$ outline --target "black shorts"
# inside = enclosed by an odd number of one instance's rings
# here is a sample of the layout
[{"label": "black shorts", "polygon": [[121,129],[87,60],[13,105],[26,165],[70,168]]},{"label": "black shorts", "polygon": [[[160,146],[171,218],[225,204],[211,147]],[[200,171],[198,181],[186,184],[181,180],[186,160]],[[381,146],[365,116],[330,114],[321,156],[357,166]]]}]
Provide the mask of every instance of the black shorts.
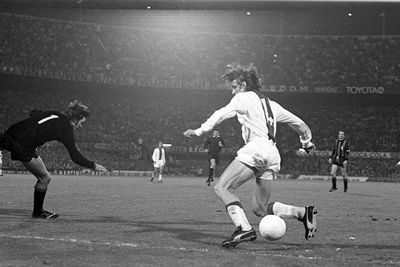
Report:
[{"label": "black shorts", "polygon": [[219,154],[217,153],[208,153],[208,161],[212,160],[210,159],[215,159],[216,164],[219,164]]},{"label": "black shorts", "polygon": [[331,163],[334,165],[336,165],[343,168],[344,166],[343,162],[340,163],[340,162],[335,161]]},{"label": "black shorts", "polygon": [[36,153],[36,149],[35,147],[31,147],[31,148],[21,145],[18,141],[14,140],[11,136],[5,133],[1,137],[1,142],[0,146],[2,147],[11,153],[11,159],[15,161],[17,160],[20,161],[29,162],[33,158],[38,158],[38,154]]}]

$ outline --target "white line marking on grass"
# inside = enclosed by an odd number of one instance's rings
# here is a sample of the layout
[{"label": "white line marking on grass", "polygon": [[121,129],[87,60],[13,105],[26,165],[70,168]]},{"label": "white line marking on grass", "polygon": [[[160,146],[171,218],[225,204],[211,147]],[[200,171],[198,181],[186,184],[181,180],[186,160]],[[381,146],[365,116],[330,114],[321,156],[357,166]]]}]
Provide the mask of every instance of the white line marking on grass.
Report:
[{"label": "white line marking on grass", "polygon": [[[232,251],[235,249],[210,249],[188,248],[182,247],[160,246],[153,246],[144,244],[132,243],[128,242],[110,241],[93,241],[84,239],[70,238],[58,238],[38,236],[18,235],[14,235],[0,234],[0,238],[22,239],[50,241],[72,243],[79,244],[94,245],[98,245],[116,247],[127,247],[141,249],[163,249],[181,251],[188,251],[216,253],[221,253],[221,251]],[[244,254],[249,255],[257,256],[274,257],[287,258],[307,260],[313,261],[317,260],[328,261],[334,261],[337,259],[312,256],[297,255],[293,255],[282,253],[270,253],[266,251],[253,251],[235,250],[235,252]],[[385,264],[392,265],[396,265],[400,264],[400,262],[394,261],[372,261],[371,263]]]},{"label": "white line marking on grass", "polygon": [[[18,235],[14,235],[0,234],[0,238],[22,239],[50,241],[72,243],[76,244],[95,245],[117,247],[127,247],[141,249],[161,249],[181,251],[197,252],[206,253],[220,253],[223,251],[232,251],[233,253],[234,249],[226,249],[222,248],[218,249],[210,249],[188,248],[182,247],[160,246],[155,246],[143,244],[122,242],[116,241],[94,241],[82,239],[70,238],[58,238],[38,236]],[[291,255],[280,253],[269,253],[266,251],[253,251],[237,250],[236,248],[235,252],[238,253],[248,255],[270,257],[291,258],[294,259],[313,260],[324,259],[320,257],[305,256],[303,255]]]},{"label": "white line marking on grass", "polygon": [[0,234],[0,238],[23,239],[29,239],[49,241],[56,241],[69,243],[73,243],[93,245],[100,245],[118,247],[130,247],[142,249],[165,249],[185,251],[207,252],[211,250],[206,249],[187,248],[181,247],[151,246],[143,244],[114,241],[94,241],[82,239],[70,238],[57,238],[37,236],[17,235],[12,235]]}]

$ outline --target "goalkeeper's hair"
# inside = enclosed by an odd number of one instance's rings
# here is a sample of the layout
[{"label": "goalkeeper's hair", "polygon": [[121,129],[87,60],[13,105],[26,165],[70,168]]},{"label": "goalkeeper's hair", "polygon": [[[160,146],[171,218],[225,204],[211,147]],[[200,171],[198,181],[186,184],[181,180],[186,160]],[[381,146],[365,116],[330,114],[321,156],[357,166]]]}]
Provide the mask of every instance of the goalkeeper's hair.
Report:
[{"label": "goalkeeper's hair", "polygon": [[73,100],[75,101],[71,102],[64,112],[64,113],[69,120],[72,121],[76,121],[80,120],[84,117],[88,118],[90,114],[89,111],[88,107],[84,105],[79,101],[77,100]]},{"label": "goalkeeper's hair", "polygon": [[246,82],[246,87],[247,91],[260,91],[261,89],[261,80],[258,73],[257,68],[253,65],[255,64],[251,63],[247,65],[242,65],[236,62],[227,65],[226,73],[222,75],[222,79],[226,82],[231,82],[235,80],[241,83],[242,82]]}]

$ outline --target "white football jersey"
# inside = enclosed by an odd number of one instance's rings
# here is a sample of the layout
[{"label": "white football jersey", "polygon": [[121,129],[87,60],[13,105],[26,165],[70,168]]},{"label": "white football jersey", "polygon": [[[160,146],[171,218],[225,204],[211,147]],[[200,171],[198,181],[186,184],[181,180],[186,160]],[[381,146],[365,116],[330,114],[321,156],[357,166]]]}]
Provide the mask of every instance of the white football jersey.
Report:
[{"label": "white football jersey", "polygon": [[[311,140],[312,136],[309,128],[301,119],[284,108],[276,102],[267,99],[261,98],[253,91],[237,93],[226,106],[214,112],[201,126],[201,127],[195,130],[196,135],[200,136],[204,133],[212,130],[217,125],[223,121],[236,115],[237,115],[238,120],[242,125],[242,136],[245,143],[247,143],[258,138],[269,138],[268,134],[273,137],[275,136],[277,122],[287,124],[297,132],[300,136],[300,140],[302,143],[306,143]],[[268,101],[273,114],[268,114]],[[270,127],[266,126],[268,121]]]}]

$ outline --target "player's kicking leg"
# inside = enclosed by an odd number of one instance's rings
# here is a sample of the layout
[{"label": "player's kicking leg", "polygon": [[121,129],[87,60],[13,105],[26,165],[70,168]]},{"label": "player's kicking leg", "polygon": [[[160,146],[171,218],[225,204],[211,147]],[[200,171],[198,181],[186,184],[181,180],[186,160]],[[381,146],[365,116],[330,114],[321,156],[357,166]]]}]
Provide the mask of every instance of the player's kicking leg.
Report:
[{"label": "player's kicking leg", "polygon": [[298,220],[302,222],[305,230],[305,239],[308,240],[314,237],[315,233],[317,230],[317,223],[316,216],[318,212],[314,206],[298,207],[284,204],[279,202],[273,202],[268,205],[267,210],[268,214],[271,214],[279,216],[285,216],[297,218]]}]

